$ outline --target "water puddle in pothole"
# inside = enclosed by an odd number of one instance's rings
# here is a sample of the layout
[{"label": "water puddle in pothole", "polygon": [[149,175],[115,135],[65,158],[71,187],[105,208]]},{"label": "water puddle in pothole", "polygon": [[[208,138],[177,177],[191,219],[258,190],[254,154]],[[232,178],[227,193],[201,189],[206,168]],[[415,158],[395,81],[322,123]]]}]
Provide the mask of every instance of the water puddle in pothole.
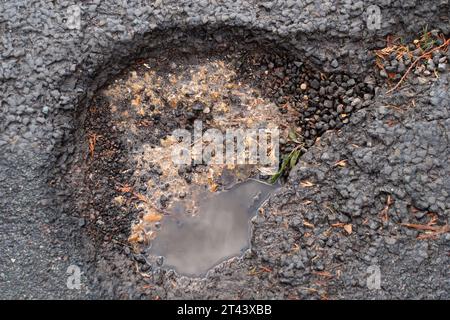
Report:
[{"label": "water puddle in pothole", "polygon": [[187,275],[202,275],[214,266],[228,258],[242,254],[250,245],[250,219],[256,215],[259,208],[276,187],[256,180],[248,180],[234,186],[228,190],[216,193],[206,192],[200,193],[195,201],[199,207],[195,214],[189,214],[183,201],[176,203],[171,210],[169,215],[165,216],[161,222],[161,227],[156,238],[151,243],[149,254],[164,257],[164,265],[173,268],[179,273]]}]

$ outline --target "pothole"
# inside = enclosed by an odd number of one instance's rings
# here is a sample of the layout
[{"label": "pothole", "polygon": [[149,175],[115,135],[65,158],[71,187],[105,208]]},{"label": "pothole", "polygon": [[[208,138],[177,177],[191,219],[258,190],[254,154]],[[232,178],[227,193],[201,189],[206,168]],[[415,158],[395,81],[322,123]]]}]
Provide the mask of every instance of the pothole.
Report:
[{"label": "pothole", "polygon": [[[224,44],[220,48],[199,50],[162,49],[159,56],[140,60],[96,93],[88,109],[81,112],[78,120],[81,130],[77,144],[80,148],[79,158],[69,171],[74,190],[81,187],[77,207],[88,223],[90,234],[101,242],[116,242],[128,247],[145,262],[141,271],[147,271],[152,265],[173,268],[181,274],[193,276],[204,275],[208,270],[224,260],[241,254],[250,244],[250,220],[275,188],[270,178],[283,178],[305,150],[325,131],[339,128],[346,123],[351,112],[369,104],[373,94],[373,80],[368,78],[362,83],[346,75],[326,75],[312,68],[286,52],[258,47],[243,47]],[[244,131],[243,149],[239,149],[239,138],[233,137],[233,158],[227,158],[227,133]],[[174,149],[182,143],[191,153],[180,162],[174,161]],[[208,138],[208,132],[223,138],[223,148],[210,148],[214,141]],[[189,133],[188,143],[175,134],[178,129]],[[264,151],[252,156],[252,143]],[[200,139],[203,149],[195,149]],[[210,162],[204,163],[205,151]]]}]

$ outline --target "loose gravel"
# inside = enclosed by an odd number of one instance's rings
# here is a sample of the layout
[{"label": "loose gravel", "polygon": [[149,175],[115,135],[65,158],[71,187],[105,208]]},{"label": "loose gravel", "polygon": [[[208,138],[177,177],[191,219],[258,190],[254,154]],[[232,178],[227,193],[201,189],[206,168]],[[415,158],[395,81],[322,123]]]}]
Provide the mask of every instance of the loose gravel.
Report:
[{"label": "loose gravel", "polygon": [[[448,4],[444,1],[406,1],[394,4],[388,1],[251,1],[222,2],[156,1],[148,4],[142,1],[92,1],[81,4],[81,25],[73,22],[74,1],[8,1],[0,3],[0,104],[0,243],[0,297],[5,298],[53,298],[58,299],[81,298],[274,298],[307,299],[374,298],[449,299],[450,285],[448,272],[450,236],[446,229],[450,214],[449,143],[450,138],[448,52],[427,60],[425,71],[421,69],[392,94],[385,94],[389,87],[375,63],[373,50],[385,47],[387,34],[415,37],[426,25],[449,36]],[[189,278],[161,268],[158,261],[149,263],[122,243],[106,235],[92,237],[85,218],[72,213],[78,204],[71,201],[80,190],[61,188],[61,181],[76,160],[79,153],[76,143],[84,134],[76,125],[95,97],[97,90],[137,60],[152,55],[165,47],[202,48],[238,42],[241,47],[249,44],[278,48],[282,53],[278,57],[260,56],[264,68],[269,71],[267,93],[281,109],[287,102],[300,108],[307,99],[307,108],[297,123],[304,131],[305,150],[285,185],[274,195],[253,222],[252,247],[243,257],[226,261],[209,272],[206,278]],[[377,4],[382,12],[381,29],[367,30],[367,7]],[[67,268],[75,264],[83,271],[81,290],[69,290]],[[390,59],[385,68],[397,78],[405,72],[401,64]],[[381,271],[380,289],[369,289],[370,270]],[[303,68],[310,68],[322,73],[312,72],[308,75]],[[427,225],[429,230],[419,230],[416,225]]]}]

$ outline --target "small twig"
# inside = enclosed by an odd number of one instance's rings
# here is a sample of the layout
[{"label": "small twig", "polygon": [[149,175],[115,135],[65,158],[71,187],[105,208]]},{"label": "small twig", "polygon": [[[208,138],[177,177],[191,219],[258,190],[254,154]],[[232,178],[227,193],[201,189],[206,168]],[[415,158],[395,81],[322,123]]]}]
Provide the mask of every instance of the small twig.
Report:
[{"label": "small twig", "polygon": [[446,232],[449,230],[449,226],[448,225],[440,226],[425,225],[417,224],[401,223],[401,225],[406,227],[424,231],[429,231],[438,232],[442,231]]},{"label": "small twig", "polygon": [[450,39],[447,39],[443,44],[438,47],[432,49],[426,52],[419,57],[413,62],[399,81],[393,88],[387,91],[387,95],[388,94],[396,90],[400,85],[406,78],[409,73],[414,67],[417,63],[417,62],[421,60],[428,55],[433,52],[443,48],[444,47],[449,45],[450,43]]},{"label": "small twig", "polygon": [[389,217],[388,214],[390,206],[393,204],[393,200],[391,196],[392,195],[388,195],[386,200],[386,204],[382,211],[379,214],[380,217],[383,222],[387,222]]},{"label": "small twig", "polygon": [[327,278],[333,278],[333,276],[330,272],[326,271],[320,271],[322,272],[317,271],[313,271],[312,274],[322,277]]},{"label": "small twig", "polygon": [[91,158],[95,157],[94,156],[95,148],[98,136],[97,134],[93,133],[89,135],[89,153]]}]

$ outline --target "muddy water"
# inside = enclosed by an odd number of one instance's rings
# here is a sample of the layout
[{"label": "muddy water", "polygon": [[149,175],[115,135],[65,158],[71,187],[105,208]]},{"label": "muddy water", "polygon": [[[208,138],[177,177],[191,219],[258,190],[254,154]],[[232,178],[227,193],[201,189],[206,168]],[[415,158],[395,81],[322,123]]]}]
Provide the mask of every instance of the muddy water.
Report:
[{"label": "muddy water", "polygon": [[172,209],[170,214],[162,220],[162,226],[156,238],[151,244],[150,253],[154,255],[163,256],[165,265],[174,269],[184,275],[202,275],[223,260],[240,254],[249,247],[250,235],[250,219],[256,215],[258,209],[276,187],[254,180],[249,180],[234,186],[228,190],[217,193],[203,192],[196,200],[199,209],[194,215],[190,214],[185,210],[183,202],[176,203]]}]

